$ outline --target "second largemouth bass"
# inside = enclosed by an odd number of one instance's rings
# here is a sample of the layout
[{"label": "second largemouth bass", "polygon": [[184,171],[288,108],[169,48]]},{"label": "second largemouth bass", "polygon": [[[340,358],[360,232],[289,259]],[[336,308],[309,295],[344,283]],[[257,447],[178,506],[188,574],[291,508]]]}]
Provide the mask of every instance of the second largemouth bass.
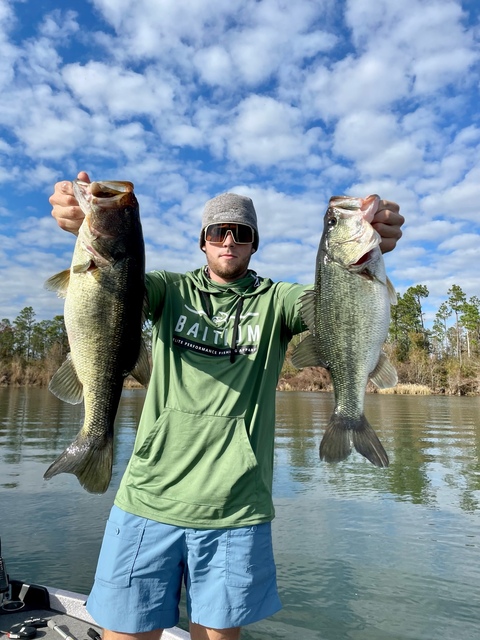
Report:
[{"label": "second largemouth bass", "polygon": [[373,195],[364,199],[344,196],[331,198],[324,220],[324,228],[317,257],[315,287],[302,298],[302,316],[311,333],[298,346],[292,358],[293,364],[299,368],[307,366],[324,366],[331,374],[335,397],[335,408],[320,445],[320,458],[331,463],[345,459],[353,447],[376,466],[385,467],[389,464],[387,453],[364,414],[364,397],[367,382],[369,378],[380,388],[395,386],[397,379],[396,372],[381,349],[387,336],[390,319],[390,304],[396,303],[396,294],[386,274],[383,258],[379,247],[380,237],[371,224],[380,200],[378,196]]}]

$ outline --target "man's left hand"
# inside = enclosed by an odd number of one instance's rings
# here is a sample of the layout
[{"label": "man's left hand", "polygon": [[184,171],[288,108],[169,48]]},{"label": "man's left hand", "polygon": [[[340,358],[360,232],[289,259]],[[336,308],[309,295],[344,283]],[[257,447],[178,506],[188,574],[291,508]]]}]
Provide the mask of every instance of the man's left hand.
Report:
[{"label": "man's left hand", "polygon": [[398,241],[402,235],[401,227],[405,221],[404,217],[400,213],[400,208],[398,204],[394,202],[385,200],[380,200],[379,207],[371,224],[380,235],[382,239],[380,246],[382,253],[388,252],[394,249]]}]

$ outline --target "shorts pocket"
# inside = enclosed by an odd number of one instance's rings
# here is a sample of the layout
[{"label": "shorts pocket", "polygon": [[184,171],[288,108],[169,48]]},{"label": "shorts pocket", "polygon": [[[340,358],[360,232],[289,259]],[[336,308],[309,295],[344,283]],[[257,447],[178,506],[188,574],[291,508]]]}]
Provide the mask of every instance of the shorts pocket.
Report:
[{"label": "shorts pocket", "polygon": [[275,578],[276,572],[273,551],[271,531],[271,523],[267,523],[248,527],[228,530],[227,535],[226,568],[226,585],[243,588],[261,585]]},{"label": "shorts pocket", "polygon": [[140,528],[126,525],[121,525],[111,520],[107,520],[105,532],[101,548],[95,576],[95,580],[114,588],[120,588],[129,586],[134,565],[139,549],[143,533],[143,527]]}]

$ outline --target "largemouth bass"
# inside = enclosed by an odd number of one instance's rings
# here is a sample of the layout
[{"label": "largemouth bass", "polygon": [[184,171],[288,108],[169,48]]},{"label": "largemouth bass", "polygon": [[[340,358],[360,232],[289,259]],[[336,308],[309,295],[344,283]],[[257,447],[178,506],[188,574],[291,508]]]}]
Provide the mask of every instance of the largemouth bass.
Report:
[{"label": "largemouth bass", "polygon": [[74,193],[85,216],[78,235],[70,268],[50,278],[46,283],[46,287],[65,297],[64,317],[70,346],[70,355],[50,381],[49,390],[59,398],[73,404],[84,402],[84,423],[75,441],[53,462],[44,475],[46,479],[63,472],[75,474],[84,488],[91,493],[104,493],[110,482],[112,469],[114,423],[125,377],[130,373],[146,387],[150,372],[147,352],[142,340],[142,326],[144,318],[145,284],[144,245],[137,200],[130,182],[100,182],[86,183],[76,180],[73,184]]},{"label": "largemouth bass", "polygon": [[396,372],[381,349],[387,336],[390,319],[390,304],[396,304],[396,292],[386,275],[383,258],[379,246],[381,237],[370,224],[379,205],[379,196],[372,195],[364,199],[344,196],[331,198],[324,220],[324,228],[317,257],[314,289],[303,296],[301,314],[311,333],[298,346],[291,360],[298,369],[307,366],[322,366],[328,369],[331,375],[335,398],[335,408],[320,445],[320,458],[329,462],[343,461],[350,453],[353,447],[376,466],[385,467],[389,464],[387,453],[364,414],[364,396],[369,377],[379,388],[394,387],[398,380]]}]

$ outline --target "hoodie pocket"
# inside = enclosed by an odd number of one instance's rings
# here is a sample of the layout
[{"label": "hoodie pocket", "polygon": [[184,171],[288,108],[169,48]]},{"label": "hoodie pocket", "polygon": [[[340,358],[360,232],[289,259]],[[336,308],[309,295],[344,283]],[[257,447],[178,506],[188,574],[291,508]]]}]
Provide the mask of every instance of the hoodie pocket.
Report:
[{"label": "hoodie pocket", "polygon": [[255,503],[257,495],[258,463],[250,443],[243,418],[239,417],[208,415],[196,415],[178,411],[167,407],[133,457],[131,471],[136,486],[160,497],[186,503],[223,509],[226,505],[234,507]]}]

